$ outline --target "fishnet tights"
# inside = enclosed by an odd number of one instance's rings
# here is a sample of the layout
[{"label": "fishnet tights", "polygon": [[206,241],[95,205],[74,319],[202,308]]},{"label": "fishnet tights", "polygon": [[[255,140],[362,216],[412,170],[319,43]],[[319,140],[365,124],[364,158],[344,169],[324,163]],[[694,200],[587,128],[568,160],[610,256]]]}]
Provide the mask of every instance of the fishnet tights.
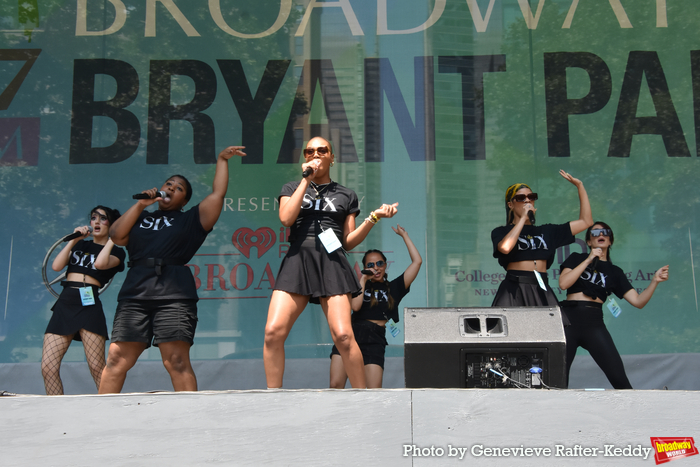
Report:
[{"label": "fishnet tights", "polygon": [[[60,370],[61,362],[71,343],[73,335],[67,336],[47,333],[44,337],[44,341],[42,357],[42,374],[47,395],[60,395],[64,394],[63,385],[60,376]],[[79,332],[82,340],[89,369],[99,391],[100,380],[102,372],[105,366],[105,338],[97,334],[81,329]]]}]

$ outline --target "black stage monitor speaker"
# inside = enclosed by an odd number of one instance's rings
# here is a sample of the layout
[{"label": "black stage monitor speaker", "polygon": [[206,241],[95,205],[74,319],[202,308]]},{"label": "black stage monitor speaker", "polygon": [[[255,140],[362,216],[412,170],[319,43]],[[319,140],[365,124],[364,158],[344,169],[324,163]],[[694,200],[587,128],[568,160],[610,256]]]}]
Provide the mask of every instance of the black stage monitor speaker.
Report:
[{"label": "black stage monitor speaker", "polygon": [[566,354],[565,337],[559,307],[515,307],[511,308],[404,308],[405,345],[404,352],[405,382],[406,388],[566,388],[565,362]]}]

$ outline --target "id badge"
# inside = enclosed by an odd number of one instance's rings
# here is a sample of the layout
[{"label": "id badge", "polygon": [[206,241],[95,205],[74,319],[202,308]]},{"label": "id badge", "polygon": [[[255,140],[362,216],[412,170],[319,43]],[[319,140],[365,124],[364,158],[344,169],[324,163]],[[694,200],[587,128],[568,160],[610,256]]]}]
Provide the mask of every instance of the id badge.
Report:
[{"label": "id badge", "polygon": [[387,323],[392,337],[394,337],[398,336],[401,332],[399,328],[393,320],[394,319],[390,319]]},{"label": "id badge", "polygon": [[612,296],[607,300],[606,305],[607,307],[615,318],[619,316],[621,312],[621,308],[613,297]]},{"label": "id badge", "polygon": [[547,291],[547,289],[540,274],[536,269],[534,272],[534,273],[540,287],[545,291]]},{"label": "id badge", "polygon": [[81,301],[83,306],[95,305],[95,300],[92,287],[80,287],[79,290]]},{"label": "id badge", "polygon": [[336,250],[342,246],[340,242],[332,229],[328,229],[319,234],[319,238],[323,244],[329,254]]}]

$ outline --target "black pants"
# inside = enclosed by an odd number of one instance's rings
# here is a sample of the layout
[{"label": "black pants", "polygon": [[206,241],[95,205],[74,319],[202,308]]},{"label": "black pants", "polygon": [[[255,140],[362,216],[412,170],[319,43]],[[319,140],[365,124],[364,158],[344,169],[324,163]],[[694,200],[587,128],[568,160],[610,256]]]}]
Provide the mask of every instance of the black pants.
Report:
[{"label": "black pants", "polygon": [[571,324],[565,327],[566,345],[566,365],[567,385],[568,387],[569,373],[578,347],[585,348],[604,373],[613,387],[617,389],[633,389],[627,377],[621,357],[603,321],[602,304],[588,301],[563,301],[561,305],[562,312],[567,316]]}]

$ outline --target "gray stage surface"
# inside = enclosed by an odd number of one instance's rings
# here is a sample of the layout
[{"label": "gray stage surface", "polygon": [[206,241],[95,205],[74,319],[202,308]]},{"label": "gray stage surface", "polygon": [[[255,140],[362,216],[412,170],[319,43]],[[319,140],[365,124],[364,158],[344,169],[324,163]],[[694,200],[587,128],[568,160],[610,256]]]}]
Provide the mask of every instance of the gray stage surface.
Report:
[{"label": "gray stage surface", "polygon": [[[195,393],[139,393],[103,396],[24,396],[0,397],[0,422],[3,444],[0,455],[3,466],[198,466],[215,465],[372,466],[485,465],[518,466],[592,466],[655,465],[650,437],[698,437],[700,391],[637,391],[428,389],[320,390],[295,390],[206,391]],[[700,455],[672,461],[674,467],[698,465]],[[506,456],[486,456],[507,448],[523,448]]]}]

